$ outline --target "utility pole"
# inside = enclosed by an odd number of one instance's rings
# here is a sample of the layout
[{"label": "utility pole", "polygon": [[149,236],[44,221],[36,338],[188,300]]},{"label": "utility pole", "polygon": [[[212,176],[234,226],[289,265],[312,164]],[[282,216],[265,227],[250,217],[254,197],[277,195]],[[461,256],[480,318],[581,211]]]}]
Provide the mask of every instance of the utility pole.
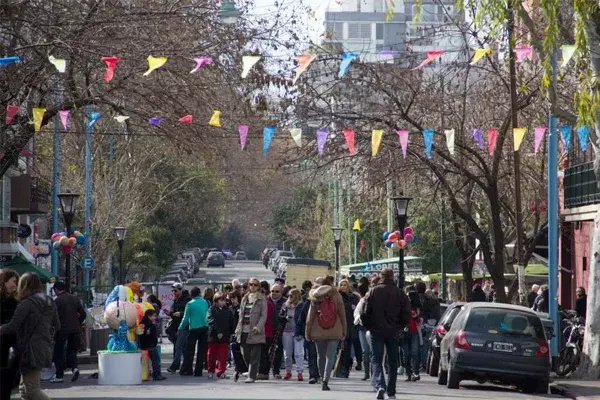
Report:
[{"label": "utility pole", "polygon": [[[394,204],[392,199],[393,197],[393,182],[391,178],[389,178],[386,183],[387,195],[387,232],[392,232],[394,229],[394,216],[393,212],[394,208]],[[387,258],[393,258],[394,256],[393,250],[389,247],[387,250]]]}]

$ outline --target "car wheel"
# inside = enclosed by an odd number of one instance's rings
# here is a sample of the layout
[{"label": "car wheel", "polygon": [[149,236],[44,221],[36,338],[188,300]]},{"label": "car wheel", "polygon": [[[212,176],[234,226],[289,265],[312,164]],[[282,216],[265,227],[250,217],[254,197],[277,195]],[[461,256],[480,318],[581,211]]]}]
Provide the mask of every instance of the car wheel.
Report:
[{"label": "car wheel", "polygon": [[429,367],[430,373],[429,371],[430,376],[435,377],[439,376],[438,375],[440,361],[438,357],[436,356],[434,351],[432,351],[431,358],[431,363]]},{"label": "car wheel", "polygon": [[439,385],[446,385],[447,383],[447,372],[442,369],[442,364],[441,360],[439,360],[438,367],[438,372],[437,381]]},{"label": "car wheel", "polygon": [[458,389],[459,387],[460,382],[461,378],[459,374],[453,370],[451,363],[449,361],[448,365],[447,378],[447,388],[450,389]]}]

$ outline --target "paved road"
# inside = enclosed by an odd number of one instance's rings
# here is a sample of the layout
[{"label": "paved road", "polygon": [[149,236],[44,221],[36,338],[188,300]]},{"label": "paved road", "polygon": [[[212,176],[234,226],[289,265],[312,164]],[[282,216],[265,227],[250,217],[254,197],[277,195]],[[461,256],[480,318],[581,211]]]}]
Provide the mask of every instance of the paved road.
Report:
[{"label": "paved road", "polygon": [[228,260],[226,263],[225,268],[215,267],[207,268],[204,263],[195,277],[205,277],[207,282],[211,281],[214,283],[230,283],[234,278],[246,280],[252,277],[256,277],[260,280],[272,281],[274,278],[274,274],[269,270],[264,268],[262,262],[258,261],[238,261]]}]

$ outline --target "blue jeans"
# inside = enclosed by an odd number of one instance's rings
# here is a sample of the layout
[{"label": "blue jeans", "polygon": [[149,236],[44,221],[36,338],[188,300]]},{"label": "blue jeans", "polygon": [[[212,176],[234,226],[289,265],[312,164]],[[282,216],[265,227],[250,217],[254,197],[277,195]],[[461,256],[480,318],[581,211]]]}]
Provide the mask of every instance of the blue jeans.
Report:
[{"label": "blue jeans", "polygon": [[367,332],[365,328],[361,326],[359,327],[358,328],[358,335],[360,342],[362,350],[362,359],[365,364],[366,364],[370,363],[371,355],[371,345],[369,340],[367,340]]},{"label": "blue jeans", "polygon": [[420,340],[418,332],[413,334],[409,332],[405,332],[402,343],[404,359],[403,362],[406,372],[407,376],[419,373],[420,367]]},{"label": "blue jeans", "polygon": [[157,347],[153,348],[147,349],[152,365],[152,375],[153,377],[157,377],[161,375],[161,360]]},{"label": "blue jeans", "polygon": [[190,332],[187,328],[186,330],[180,330],[174,347],[174,354],[172,363],[171,368],[175,370],[179,370],[181,365],[181,359],[184,354],[188,337]]},{"label": "blue jeans", "polygon": [[[371,358],[372,380],[372,385],[376,390],[383,389],[387,392],[388,396],[395,396],[396,392],[396,385],[398,365],[398,348],[399,346],[397,338],[384,338],[371,334],[371,346],[372,354]],[[387,352],[388,370],[388,379],[386,385],[385,375],[383,369],[383,363],[384,347]]]}]

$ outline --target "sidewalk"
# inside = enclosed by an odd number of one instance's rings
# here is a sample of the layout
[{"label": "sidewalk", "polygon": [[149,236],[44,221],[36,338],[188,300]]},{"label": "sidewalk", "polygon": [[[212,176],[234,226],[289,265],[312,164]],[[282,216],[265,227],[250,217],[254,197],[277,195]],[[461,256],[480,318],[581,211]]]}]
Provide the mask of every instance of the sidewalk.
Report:
[{"label": "sidewalk", "polygon": [[563,379],[561,380],[555,380],[552,385],[554,390],[564,396],[572,399],[581,400],[600,400],[600,381],[585,381],[567,380]]}]

